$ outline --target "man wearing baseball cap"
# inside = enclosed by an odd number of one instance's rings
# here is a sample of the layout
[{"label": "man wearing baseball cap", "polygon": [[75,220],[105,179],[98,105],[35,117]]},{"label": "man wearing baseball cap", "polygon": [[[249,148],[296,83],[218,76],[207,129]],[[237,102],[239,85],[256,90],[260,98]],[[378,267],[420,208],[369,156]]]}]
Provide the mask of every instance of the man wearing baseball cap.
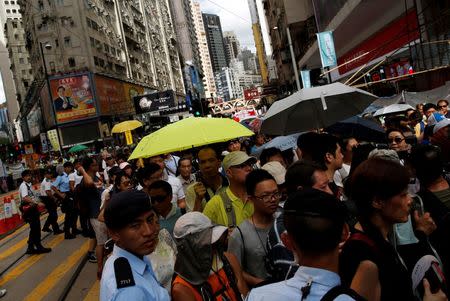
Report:
[{"label": "man wearing baseball cap", "polygon": [[243,278],[240,266],[235,256],[227,252],[224,252],[227,233],[227,227],[219,225],[215,225],[203,214],[199,212],[191,212],[184,215],[178,219],[175,225],[173,235],[177,245],[178,252],[174,270],[176,275],[172,283],[172,300],[176,301],[193,300],[222,300],[239,301],[248,293],[248,289]]},{"label": "man wearing baseball cap", "polygon": [[203,212],[214,223],[234,228],[248,218],[253,214],[253,204],[247,201],[247,196],[245,184],[246,177],[253,169],[252,165],[256,163],[256,159],[247,155],[245,152],[239,151],[234,151],[225,156],[223,163],[223,168],[229,181],[229,187],[224,191],[213,197],[206,205]]},{"label": "man wearing baseball cap", "polygon": [[115,194],[106,206],[104,214],[105,222],[111,236],[115,243],[112,255],[108,259],[105,264],[101,280],[100,293],[100,301],[107,301],[150,300],[165,301],[170,300],[168,293],[158,282],[153,271],[152,266],[146,255],[151,254],[157,246],[159,229],[158,218],[151,205],[149,197],[144,191],[127,191]]}]

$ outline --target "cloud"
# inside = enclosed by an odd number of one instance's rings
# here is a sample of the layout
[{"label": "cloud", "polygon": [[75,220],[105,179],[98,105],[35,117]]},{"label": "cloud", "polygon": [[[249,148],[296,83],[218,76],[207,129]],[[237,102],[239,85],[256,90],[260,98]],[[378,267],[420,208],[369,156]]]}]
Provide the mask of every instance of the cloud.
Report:
[{"label": "cloud", "polygon": [[0,75],[0,104],[6,102],[6,98],[4,88],[1,73]]}]

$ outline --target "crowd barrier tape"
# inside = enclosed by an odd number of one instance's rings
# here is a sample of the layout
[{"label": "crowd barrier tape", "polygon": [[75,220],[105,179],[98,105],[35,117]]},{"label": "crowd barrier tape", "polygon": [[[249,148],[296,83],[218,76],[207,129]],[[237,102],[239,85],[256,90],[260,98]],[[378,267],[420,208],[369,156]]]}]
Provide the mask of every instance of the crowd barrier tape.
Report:
[{"label": "crowd barrier tape", "polygon": [[[0,236],[15,230],[24,224],[24,222],[22,218],[19,210],[20,200],[19,191],[13,191],[0,196]],[[32,186],[34,191],[39,191],[40,186],[36,184]]]}]

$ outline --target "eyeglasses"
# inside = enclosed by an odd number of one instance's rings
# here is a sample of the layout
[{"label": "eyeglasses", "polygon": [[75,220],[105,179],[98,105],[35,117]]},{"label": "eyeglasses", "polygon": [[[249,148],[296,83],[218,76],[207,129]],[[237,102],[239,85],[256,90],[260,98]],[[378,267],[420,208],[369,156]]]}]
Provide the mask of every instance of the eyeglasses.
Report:
[{"label": "eyeglasses", "polygon": [[405,140],[405,138],[397,137],[393,137],[395,138],[388,138],[388,142],[392,144],[392,143],[396,142],[394,143],[398,144]]},{"label": "eyeglasses", "polygon": [[265,202],[270,202],[272,200],[278,200],[282,197],[282,193],[280,192],[275,192],[275,193],[263,195],[261,196],[254,196],[256,199],[261,200]]},{"label": "eyeglasses", "polygon": [[161,203],[165,201],[167,197],[167,195],[156,195],[158,196],[154,196],[150,197],[151,202],[152,204],[157,203]]}]

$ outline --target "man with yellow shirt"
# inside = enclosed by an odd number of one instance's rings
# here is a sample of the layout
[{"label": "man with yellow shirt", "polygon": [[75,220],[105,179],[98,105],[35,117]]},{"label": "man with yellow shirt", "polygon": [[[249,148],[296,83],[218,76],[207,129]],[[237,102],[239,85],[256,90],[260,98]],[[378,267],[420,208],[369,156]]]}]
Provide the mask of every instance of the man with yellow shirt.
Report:
[{"label": "man with yellow shirt", "polygon": [[235,151],[226,155],[223,161],[223,167],[229,181],[229,186],[228,188],[212,198],[206,205],[203,212],[214,223],[234,228],[253,214],[253,204],[248,201],[245,184],[246,177],[253,169],[252,165],[256,163],[256,159],[247,155],[245,152],[239,151]]}]

